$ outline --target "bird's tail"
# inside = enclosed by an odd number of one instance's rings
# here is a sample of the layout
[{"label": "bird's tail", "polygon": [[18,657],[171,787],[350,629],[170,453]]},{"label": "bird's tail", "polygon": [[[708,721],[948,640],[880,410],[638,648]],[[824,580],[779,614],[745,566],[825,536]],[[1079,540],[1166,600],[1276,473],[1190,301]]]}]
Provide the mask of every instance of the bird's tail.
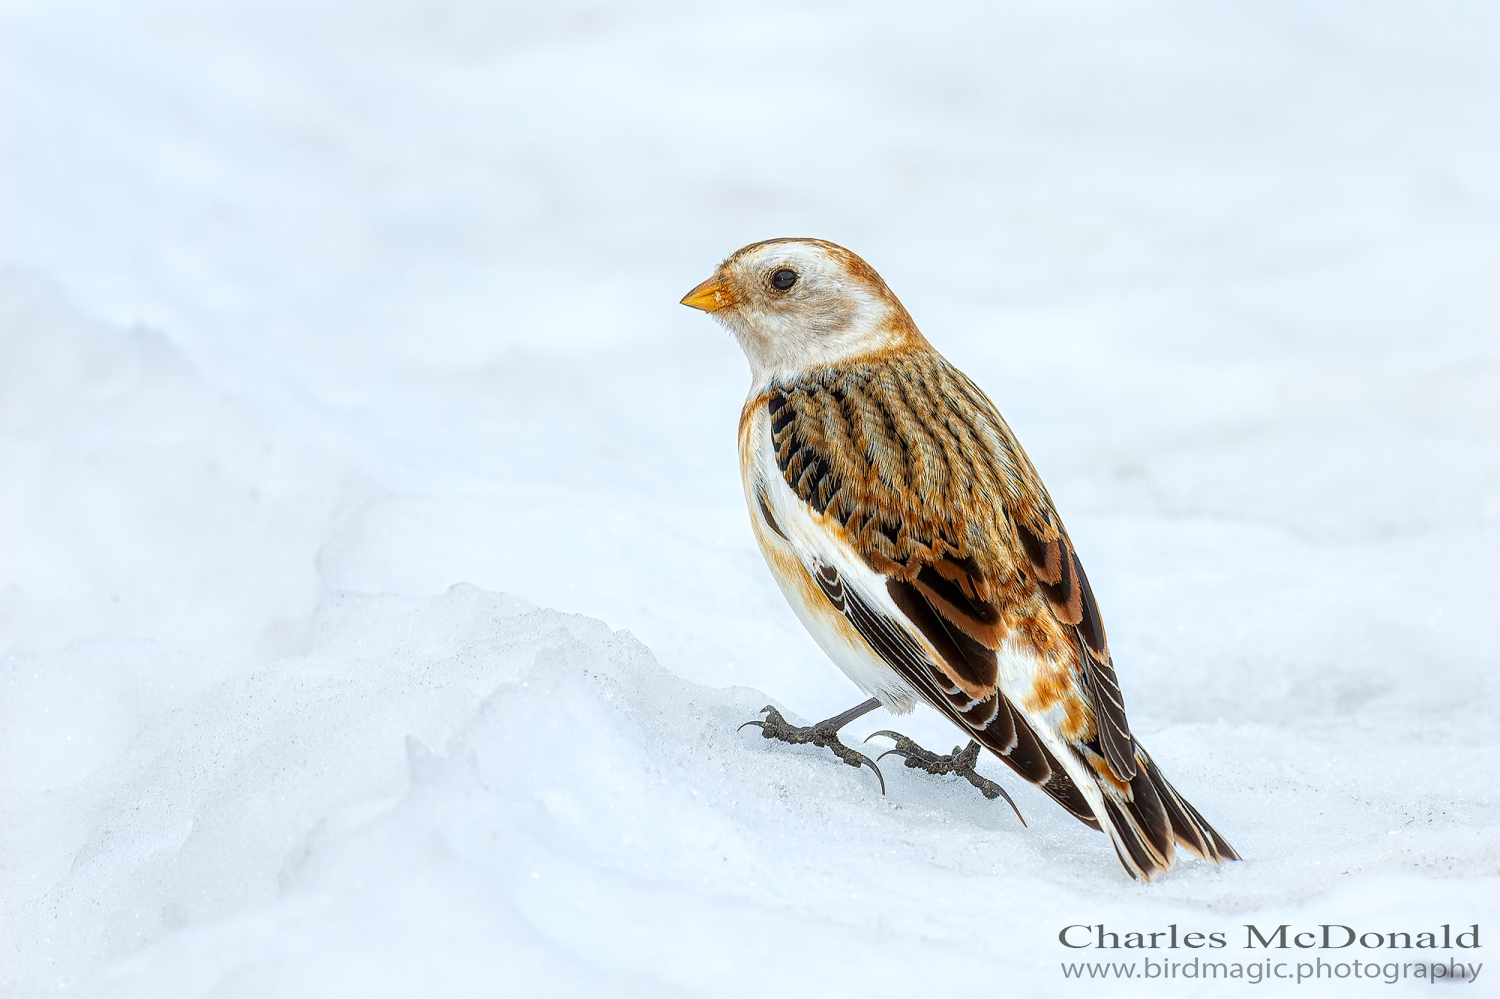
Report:
[{"label": "bird's tail", "polygon": [[1170,868],[1174,860],[1175,847],[1180,846],[1196,856],[1219,863],[1241,859],[1236,851],[1164,778],[1147,752],[1137,743],[1135,747],[1136,773],[1127,786],[1103,778],[1096,783],[1103,798],[1103,810],[1095,809],[1097,818],[1110,839],[1122,864],[1133,877],[1148,881]]}]

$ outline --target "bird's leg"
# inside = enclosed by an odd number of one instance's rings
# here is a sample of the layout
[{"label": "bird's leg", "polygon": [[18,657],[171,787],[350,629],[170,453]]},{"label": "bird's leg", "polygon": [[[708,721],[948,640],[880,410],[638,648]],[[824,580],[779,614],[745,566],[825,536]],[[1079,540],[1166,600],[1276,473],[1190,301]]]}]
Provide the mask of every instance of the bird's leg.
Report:
[{"label": "bird's leg", "polygon": [[877,761],[888,755],[903,756],[905,767],[919,769],[935,775],[957,774],[973,785],[989,800],[1004,797],[1015,810],[1015,804],[1000,785],[978,774],[975,767],[981,747],[978,742],[971,740],[966,748],[955,747],[951,754],[941,756],[925,749],[908,737],[890,730],[882,730],[871,734],[865,741],[880,736],[891,738],[896,746],[877,757]]},{"label": "bird's leg", "polygon": [[885,791],[883,776],[875,762],[839,741],[837,733],[843,726],[879,707],[881,702],[874,697],[852,708],[812,726],[798,727],[790,725],[773,706],[768,705],[761,710],[766,719],[749,721],[738,727],[756,726],[762,728],[762,738],[775,739],[792,744],[810,744],[829,749],[847,764],[854,767],[868,766],[876,773],[883,795]]}]

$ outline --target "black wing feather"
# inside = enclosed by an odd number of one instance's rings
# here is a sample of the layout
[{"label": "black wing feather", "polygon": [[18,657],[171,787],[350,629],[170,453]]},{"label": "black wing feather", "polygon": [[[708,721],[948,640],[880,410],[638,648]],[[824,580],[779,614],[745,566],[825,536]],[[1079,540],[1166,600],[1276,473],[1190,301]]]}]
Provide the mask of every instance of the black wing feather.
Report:
[{"label": "black wing feather", "polygon": [[[1086,799],[1054,755],[1034,733],[1026,719],[997,688],[991,697],[977,702],[953,686],[900,624],[872,608],[851,588],[846,586],[835,568],[819,564],[812,575],[835,608],[842,612],[873,650],[932,705],[955,722],[1025,779],[1036,784],[1077,819],[1098,830],[1099,825]],[[918,607],[937,620],[941,629],[941,617],[921,600]],[[951,637],[948,643],[956,650],[958,646]],[[1008,794],[1005,798],[1016,808]],[[993,650],[984,649],[993,658]],[[908,610],[898,602],[904,613]]]}]

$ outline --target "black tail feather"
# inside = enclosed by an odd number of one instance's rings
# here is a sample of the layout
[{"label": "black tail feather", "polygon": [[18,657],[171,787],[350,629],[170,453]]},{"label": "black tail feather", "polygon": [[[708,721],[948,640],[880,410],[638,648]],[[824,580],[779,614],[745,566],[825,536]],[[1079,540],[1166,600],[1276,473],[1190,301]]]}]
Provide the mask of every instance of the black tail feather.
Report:
[{"label": "black tail feather", "polygon": [[1240,859],[1239,855],[1215,829],[1166,781],[1147,752],[1137,743],[1135,748],[1136,776],[1130,783],[1128,796],[1109,780],[1099,780],[1098,785],[1104,801],[1104,814],[1098,817],[1105,825],[1122,864],[1134,878],[1150,881],[1173,865],[1176,845],[1199,857],[1219,863]]},{"label": "black tail feather", "polygon": [[1242,859],[1234,849],[1164,778],[1149,755],[1138,746],[1137,756],[1151,782],[1157,790],[1168,816],[1176,842],[1199,857],[1220,863]]}]

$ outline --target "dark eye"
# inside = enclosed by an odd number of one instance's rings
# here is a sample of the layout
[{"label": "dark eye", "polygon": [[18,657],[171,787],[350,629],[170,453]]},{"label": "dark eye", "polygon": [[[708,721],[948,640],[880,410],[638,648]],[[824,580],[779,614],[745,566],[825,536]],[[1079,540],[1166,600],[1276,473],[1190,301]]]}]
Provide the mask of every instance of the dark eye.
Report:
[{"label": "dark eye", "polygon": [[771,285],[776,289],[782,291],[788,290],[794,285],[798,278],[798,274],[792,269],[782,268],[775,271],[771,276]]}]

